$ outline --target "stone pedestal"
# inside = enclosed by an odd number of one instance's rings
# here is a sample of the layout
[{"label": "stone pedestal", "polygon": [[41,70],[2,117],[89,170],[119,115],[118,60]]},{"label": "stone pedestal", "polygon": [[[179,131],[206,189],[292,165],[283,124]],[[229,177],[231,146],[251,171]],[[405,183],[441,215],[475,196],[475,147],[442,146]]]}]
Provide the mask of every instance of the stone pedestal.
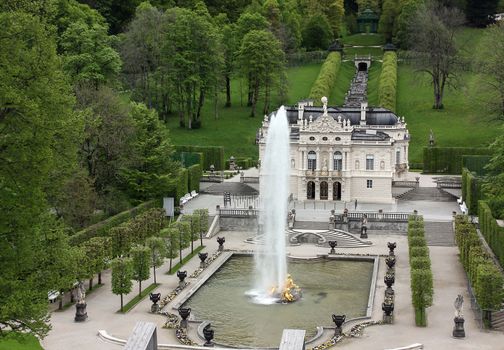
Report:
[{"label": "stone pedestal", "polygon": [[158,304],[155,304],[151,305],[151,311],[152,313],[156,313],[158,312],[160,308]]},{"label": "stone pedestal", "polygon": [[83,303],[77,303],[76,306],[76,312],[74,320],[77,322],[83,322],[88,318],[86,309],[87,305],[84,301]]},{"label": "stone pedestal", "polygon": [[465,337],[464,322],[465,322],[464,318],[460,316],[461,317],[455,317],[454,320],[455,326],[454,324],[453,333],[453,337],[458,338],[463,338]]},{"label": "stone pedestal", "polygon": [[393,315],[386,315],[384,312],[383,319],[383,323],[388,324],[393,324]]},{"label": "stone pedestal", "polygon": [[183,289],[183,287],[184,289],[187,283],[184,281],[179,281],[179,288]]},{"label": "stone pedestal", "polygon": [[205,262],[201,261],[200,264],[200,268],[203,269],[206,267],[206,266]]},{"label": "stone pedestal", "polygon": [[393,287],[387,287],[385,291],[385,297],[388,298],[393,298],[395,293],[393,289],[391,288]]}]

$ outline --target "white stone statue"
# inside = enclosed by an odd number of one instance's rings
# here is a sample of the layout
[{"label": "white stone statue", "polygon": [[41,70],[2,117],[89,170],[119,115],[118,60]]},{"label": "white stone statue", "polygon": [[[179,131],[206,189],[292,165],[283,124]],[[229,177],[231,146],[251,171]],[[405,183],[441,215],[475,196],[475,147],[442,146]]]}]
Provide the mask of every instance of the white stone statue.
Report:
[{"label": "white stone statue", "polygon": [[328,100],[326,96],[323,96],[321,99],[321,101],[323,105],[323,115],[327,115],[327,106]]},{"label": "white stone statue", "polygon": [[86,290],[82,281],[79,281],[79,283],[77,289],[77,303],[81,304],[84,303],[85,303]]},{"label": "white stone statue", "polygon": [[462,317],[463,317],[462,311],[463,301],[464,301],[463,296],[459,294],[455,300],[454,305],[455,309],[456,309],[455,313],[455,317],[459,318]]}]

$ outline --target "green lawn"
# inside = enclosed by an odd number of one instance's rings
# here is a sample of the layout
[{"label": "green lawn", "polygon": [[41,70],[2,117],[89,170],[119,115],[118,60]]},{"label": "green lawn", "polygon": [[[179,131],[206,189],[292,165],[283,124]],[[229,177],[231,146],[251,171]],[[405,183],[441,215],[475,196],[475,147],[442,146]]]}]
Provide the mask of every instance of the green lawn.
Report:
[{"label": "green lawn", "polygon": [[37,338],[31,335],[27,335],[14,338],[8,335],[4,338],[0,340],[0,350],[43,350]]},{"label": "green lawn", "polygon": [[[213,101],[207,99],[202,120],[202,129],[192,130],[179,128],[177,119],[175,115],[170,118],[167,124],[170,130],[171,139],[174,144],[215,145],[224,146],[226,159],[232,155],[236,157],[258,157],[258,150],[255,144],[255,135],[263,120],[262,115],[263,103],[259,104],[257,108],[258,113],[255,118],[250,118],[250,108],[246,107],[247,91],[245,84],[241,86],[242,93],[240,94],[240,83],[237,79],[232,81],[232,108],[223,108],[224,96],[221,97],[218,106],[218,119],[215,118]],[[308,96],[312,85],[319,73],[321,64],[309,64],[302,66],[288,68],[287,72],[288,78],[288,94],[287,103],[291,105]],[[279,99],[274,97],[270,107],[274,110],[278,107]]]},{"label": "green lawn", "polygon": [[123,310],[121,311],[120,309],[116,312],[121,313],[126,313],[130,311],[133,308],[142,300],[161,284],[157,283],[152,283],[152,284],[147,287],[147,288],[143,289],[140,295],[137,294],[134,298],[130,300],[127,304],[123,306]]},{"label": "green lawn", "polygon": [[355,34],[353,35],[346,36],[341,39],[342,43],[346,45],[363,46],[369,46],[384,45],[385,41],[384,37],[380,34]]},{"label": "green lawn", "polygon": [[410,163],[422,163],[422,148],[428,145],[429,133],[431,128],[434,133],[437,146],[455,146],[482,147],[491,143],[501,130],[497,127],[503,123],[490,122],[478,107],[474,106],[471,102],[471,86],[476,77],[468,73],[461,76],[462,85],[458,90],[447,89],[445,93],[443,110],[433,110],[433,89],[426,77],[415,74],[413,68],[407,65],[399,65],[398,72],[397,115],[405,116],[411,136],[409,156]]},{"label": "green lawn", "polygon": [[381,62],[373,61],[369,69],[368,84],[368,104],[371,106],[379,106],[379,98],[378,91],[379,79],[381,72],[382,64]]},{"label": "green lawn", "polygon": [[351,79],[352,79],[355,73],[355,66],[353,62],[343,62],[337,75],[337,79],[331,94],[328,98],[328,105],[332,106],[335,105],[341,106],[344,101],[344,97],[350,86]]}]

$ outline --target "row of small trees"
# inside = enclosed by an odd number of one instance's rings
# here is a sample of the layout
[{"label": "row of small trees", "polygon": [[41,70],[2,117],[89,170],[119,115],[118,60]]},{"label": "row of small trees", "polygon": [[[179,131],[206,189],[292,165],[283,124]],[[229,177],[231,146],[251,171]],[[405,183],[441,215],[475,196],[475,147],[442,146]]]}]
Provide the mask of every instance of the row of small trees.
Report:
[{"label": "row of small trees", "polygon": [[430,259],[425,234],[423,217],[417,215],[413,215],[409,217],[408,226],[408,237],[411,278],[412,301],[415,311],[415,322],[417,326],[427,326],[427,321],[426,308],[432,305],[433,299],[433,278]]},{"label": "row of small trees", "polygon": [[468,221],[467,216],[460,215],[455,218],[455,237],[460,253],[460,260],[467,274],[474,291],[478,303],[483,312],[483,322],[486,327],[490,327],[490,316],[491,310],[499,310],[501,306],[504,295],[503,291],[504,283],[504,279],[502,274],[485,249],[478,235],[475,226]]},{"label": "row of small trees", "polygon": [[137,230],[143,226],[134,220],[111,230],[112,252],[112,292],[121,297],[121,312],[123,308],[123,295],[131,292],[133,279],[139,283],[139,297],[142,292],[142,282],[150,277],[150,267],[153,271],[154,282],[156,285],[156,268],[162,266],[165,258],[170,258],[170,271],[173,259],[179,256],[181,265],[183,259],[182,250],[191,246],[191,255],[194,251],[194,241],[200,238],[200,245],[203,246],[202,236],[208,229],[208,209],[200,209],[194,211],[192,215],[185,215],[178,221],[167,226],[163,215],[163,220],[156,220],[156,211],[152,213],[154,219],[149,228]]},{"label": "row of small trees", "polygon": [[390,51],[384,52],[382,68],[379,82],[379,105],[392,111],[395,111],[396,107],[397,76],[397,56],[396,52]]}]

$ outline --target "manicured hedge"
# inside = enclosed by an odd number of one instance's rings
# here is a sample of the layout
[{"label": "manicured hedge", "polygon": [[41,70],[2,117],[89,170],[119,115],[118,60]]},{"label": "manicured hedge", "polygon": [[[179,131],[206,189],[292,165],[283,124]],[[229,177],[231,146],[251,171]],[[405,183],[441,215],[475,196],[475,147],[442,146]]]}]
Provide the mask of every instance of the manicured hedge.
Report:
[{"label": "manicured hedge", "polygon": [[176,152],[194,152],[203,154],[203,170],[209,170],[211,165],[215,165],[215,170],[224,170],[224,148],[220,146],[202,146],[182,145],[178,145],[174,147]]},{"label": "manicured hedge", "polygon": [[483,176],[487,174],[485,167],[489,162],[492,156],[486,155],[463,155],[462,158],[462,164],[463,168],[467,168],[471,172],[475,173],[479,176]]},{"label": "manicured hedge", "polygon": [[204,154],[200,152],[194,152],[178,151],[173,153],[172,159],[175,160],[179,161],[182,165],[183,167],[188,168],[193,165],[198,164],[203,168],[204,166]]},{"label": "manicured hedge", "polygon": [[188,168],[188,179],[189,181],[188,186],[188,190],[189,192],[194,191],[199,192],[200,182],[200,180],[203,175],[203,173],[201,165],[197,164],[194,165]]},{"label": "manicured hedge", "polygon": [[[249,158],[239,158],[235,159],[235,164],[243,169],[248,169],[254,167],[256,167],[258,163],[257,159]],[[230,162],[231,161],[227,160],[225,162],[225,168],[226,170],[229,169]]]},{"label": "manicured hedge", "polygon": [[314,100],[316,104],[320,104],[320,99],[324,96],[329,97],[335,84],[337,77],[337,75],[341,65],[341,54],[338,52],[330,52],[321,68],[320,72],[310,91],[309,98]]},{"label": "manicured hedge", "polygon": [[424,147],[423,152],[423,172],[428,173],[461,174],[462,170],[462,156],[469,155],[488,155],[492,153],[488,148],[454,147]]},{"label": "manicured hedge", "polygon": [[478,214],[480,229],[486,241],[496,256],[499,260],[501,266],[504,266],[504,228],[499,226],[496,221],[488,204],[484,201],[479,201]]},{"label": "manicured hedge", "polygon": [[423,217],[416,215],[411,215],[408,221],[408,234],[409,256],[411,277],[412,302],[415,312],[415,322],[417,326],[427,326],[426,308],[432,305],[433,293],[433,279],[429,254],[429,250],[426,243]]},{"label": "manicured hedge", "polygon": [[468,213],[471,215],[476,215],[478,212],[478,201],[483,199],[483,192],[481,187],[482,183],[481,178],[477,177],[471,172],[467,168],[463,168],[462,175],[462,197],[468,209]]},{"label": "manicured hedge", "polygon": [[383,57],[383,61],[382,68],[379,80],[379,105],[383,107],[392,111],[395,111],[396,107],[397,76],[397,56],[396,52],[389,51],[384,53]]},{"label": "manicured hedge", "polygon": [[184,168],[181,168],[177,177],[172,180],[171,188],[168,194],[169,197],[174,197],[175,205],[177,205],[182,197],[189,192],[188,183],[189,185],[189,180],[188,170]]},{"label": "manicured hedge", "polygon": [[[478,303],[480,307],[484,312],[484,323],[486,327],[490,327],[490,319],[489,310],[500,310],[503,296],[504,277],[486,251],[481,241],[473,224],[468,222],[467,216],[460,215],[455,218],[455,237],[460,253],[460,259],[472,286]],[[481,208],[485,203],[480,201],[480,211],[489,210],[488,206],[485,208]]]},{"label": "manicured hedge", "polygon": [[107,219],[93,225],[70,236],[69,241],[70,245],[79,245],[88,240],[95,237],[107,236],[109,230],[127,221],[152,208],[162,207],[162,204],[160,200],[151,200],[143,203],[138,206],[123,212],[117,214]]}]

